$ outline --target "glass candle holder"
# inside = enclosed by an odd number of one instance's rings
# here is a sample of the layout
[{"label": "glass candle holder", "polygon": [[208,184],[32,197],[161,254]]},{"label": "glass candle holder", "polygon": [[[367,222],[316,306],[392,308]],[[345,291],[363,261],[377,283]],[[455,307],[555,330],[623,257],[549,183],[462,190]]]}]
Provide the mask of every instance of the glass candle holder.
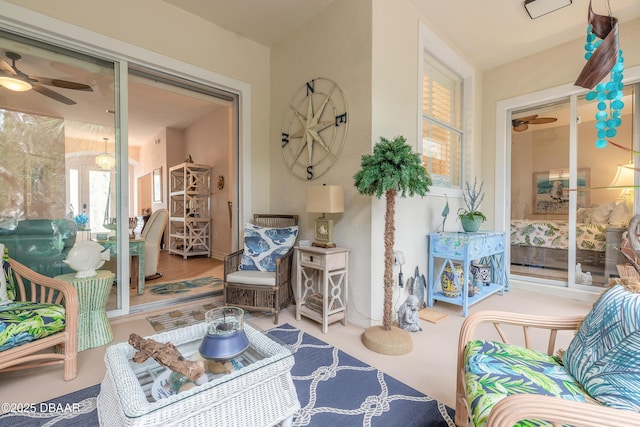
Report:
[{"label": "glass candle holder", "polygon": [[206,359],[219,361],[231,359],[237,356],[246,350],[249,346],[249,342],[244,329],[244,312],[241,308],[228,306],[210,310],[205,313],[206,332],[199,349],[200,354]]}]

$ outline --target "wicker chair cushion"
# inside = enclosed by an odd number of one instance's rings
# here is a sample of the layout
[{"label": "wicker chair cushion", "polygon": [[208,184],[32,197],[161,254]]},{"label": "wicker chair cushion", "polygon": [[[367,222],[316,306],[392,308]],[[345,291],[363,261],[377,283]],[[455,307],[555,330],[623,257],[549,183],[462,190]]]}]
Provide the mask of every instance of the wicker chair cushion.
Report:
[{"label": "wicker chair cushion", "polygon": [[628,291],[622,285],[616,285],[603,294],[586,317],[563,357],[564,362],[568,370],[584,387],[591,396],[605,405],[617,408],[640,411],[640,294]]},{"label": "wicker chair cushion", "polygon": [[[476,340],[468,343],[465,349],[465,380],[473,425],[477,427],[485,426],[491,410],[496,403],[509,395],[520,394],[540,394],[560,397],[570,400],[583,402],[589,398],[581,387],[562,365],[558,358],[533,350],[514,345],[482,340]],[[550,423],[532,420],[526,420],[515,426],[551,426]]]},{"label": "wicker chair cushion", "polygon": [[247,285],[254,285],[275,286],[276,282],[275,272],[268,272],[248,270],[241,270],[228,274],[226,279],[227,283],[239,283]]},{"label": "wicker chair cushion", "polygon": [[13,284],[11,278],[9,275],[9,266],[8,262],[4,260],[2,254],[4,254],[4,245],[0,242],[0,264],[2,268],[0,272],[0,305],[4,305],[12,303],[13,293],[13,289],[9,289],[8,285]]},{"label": "wicker chair cushion", "polygon": [[24,302],[18,302],[4,306],[0,306],[0,352],[59,332],[65,330],[65,309],[62,305],[55,304]]},{"label": "wicker chair cushion", "polygon": [[276,267],[276,259],[281,257],[287,253],[293,246],[296,240],[298,232],[298,227],[294,226],[282,228],[277,228],[261,227],[253,224],[247,223],[244,229],[244,250],[240,267],[241,270],[275,271]]}]

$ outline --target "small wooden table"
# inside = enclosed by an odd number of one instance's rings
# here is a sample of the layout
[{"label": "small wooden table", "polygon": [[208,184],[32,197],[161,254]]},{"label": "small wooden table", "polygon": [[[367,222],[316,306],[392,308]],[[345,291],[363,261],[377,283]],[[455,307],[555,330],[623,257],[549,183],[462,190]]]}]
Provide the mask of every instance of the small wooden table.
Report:
[{"label": "small wooden table", "polygon": [[84,278],[75,278],[76,273],[72,273],[56,276],[55,278],[71,284],[77,290],[79,306],[77,340],[77,352],[88,349],[101,346],[113,341],[113,335],[105,308],[110,291],[114,282],[115,274],[107,270],[98,270],[95,276]]},{"label": "small wooden table", "polygon": [[349,258],[349,249],[337,247],[333,248],[309,247],[295,247],[297,259],[297,283],[296,306],[296,320],[300,320],[301,314],[322,324],[322,332],[327,333],[329,324],[342,319],[342,325],[346,325],[347,318]]}]

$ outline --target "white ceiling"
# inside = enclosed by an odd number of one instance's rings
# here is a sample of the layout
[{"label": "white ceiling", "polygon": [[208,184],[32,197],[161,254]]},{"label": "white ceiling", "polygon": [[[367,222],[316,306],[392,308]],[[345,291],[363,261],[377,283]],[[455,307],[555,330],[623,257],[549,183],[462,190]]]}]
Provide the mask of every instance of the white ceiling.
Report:
[{"label": "white ceiling", "polygon": [[[441,36],[450,41],[467,58],[484,71],[581,37],[585,34],[589,0],[576,0],[569,6],[534,20],[530,19],[523,6],[523,0],[407,0]],[[326,7],[337,7],[340,3],[351,0],[221,0],[213,1],[191,0],[163,0],[168,3],[243,36],[269,47],[282,40]],[[613,15],[623,23],[640,17],[640,0],[610,0]],[[599,14],[607,15],[607,0],[593,0],[594,11]]]}]

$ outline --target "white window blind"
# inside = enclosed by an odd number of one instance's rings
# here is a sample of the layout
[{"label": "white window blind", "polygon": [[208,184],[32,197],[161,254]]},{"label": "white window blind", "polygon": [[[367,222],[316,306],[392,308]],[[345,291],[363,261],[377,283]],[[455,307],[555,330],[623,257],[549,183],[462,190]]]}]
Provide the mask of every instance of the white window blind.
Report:
[{"label": "white window blind", "polygon": [[457,75],[432,56],[425,52],[424,59],[422,98],[423,136],[423,160],[425,168],[432,178],[434,185],[444,187],[461,187],[462,173],[461,167],[463,150],[462,108],[463,102],[463,79]]}]

